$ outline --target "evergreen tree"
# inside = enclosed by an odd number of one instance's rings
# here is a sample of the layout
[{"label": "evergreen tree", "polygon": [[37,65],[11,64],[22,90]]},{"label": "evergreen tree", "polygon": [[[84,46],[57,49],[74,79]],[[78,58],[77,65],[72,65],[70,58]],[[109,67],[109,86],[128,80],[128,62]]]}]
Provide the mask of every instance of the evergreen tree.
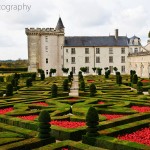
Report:
[{"label": "evergreen tree", "polygon": [[8,84],[6,87],[6,95],[8,96],[12,96],[13,94],[13,88],[12,84]]},{"label": "evergreen tree", "polygon": [[97,131],[98,131],[99,119],[98,113],[96,109],[94,107],[90,107],[87,113],[86,118],[86,124],[88,127],[87,126],[87,131],[86,135],[92,137],[98,136],[99,135]]},{"label": "evergreen tree", "polygon": [[26,81],[26,86],[28,87],[32,86],[32,78],[28,78]]},{"label": "evergreen tree", "polygon": [[50,138],[51,135],[50,134],[51,129],[50,126],[51,126],[50,123],[51,120],[50,115],[46,110],[42,110],[39,115],[38,122],[39,120],[39,126],[38,130],[39,132],[38,137],[42,139],[49,138]]},{"label": "evergreen tree", "polygon": [[52,98],[58,97],[57,96],[57,85],[55,84],[54,83],[51,87],[51,94]]},{"label": "evergreen tree", "polygon": [[94,97],[96,92],[96,88],[95,84],[92,83],[90,86],[90,94],[91,98],[93,95]]},{"label": "evergreen tree", "polygon": [[43,81],[45,78],[45,73],[41,73],[41,80]]},{"label": "evergreen tree", "polygon": [[68,91],[69,87],[68,86],[68,79],[65,79],[63,82],[63,89],[64,91]]},{"label": "evergreen tree", "polygon": [[85,83],[83,79],[80,83],[80,89],[81,91],[85,91]]}]

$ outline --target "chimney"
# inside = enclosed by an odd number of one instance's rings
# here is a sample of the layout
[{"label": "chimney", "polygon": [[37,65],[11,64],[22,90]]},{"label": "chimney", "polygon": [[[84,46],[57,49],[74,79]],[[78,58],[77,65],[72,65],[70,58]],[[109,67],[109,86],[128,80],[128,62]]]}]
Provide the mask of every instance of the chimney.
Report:
[{"label": "chimney", "polygon": [[115,39],[118,40],[118,29],[115,29]]}]

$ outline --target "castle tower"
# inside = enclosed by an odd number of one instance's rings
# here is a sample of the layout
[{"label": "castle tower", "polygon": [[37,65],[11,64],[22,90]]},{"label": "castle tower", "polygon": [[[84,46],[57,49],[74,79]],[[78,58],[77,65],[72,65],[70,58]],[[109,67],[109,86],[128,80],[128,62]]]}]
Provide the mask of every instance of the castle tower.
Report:
[{"label": "castle tower", "polygon": [[50,69],[52,68],[57,70],[56,73],[57,77],[58,76],[62,75],[63,57],[63,53],[64,37],[64,26],[62,21],[60,17],[59,19],[55,29],[53,28],[36,28],[38,29],[30,28],[31,29],[26,28],[26,33],[28,37],[28,64],[29,62],[28,71],[31,72],[37,72],[37,69],[43,69],[47,78],[49,75]]}]

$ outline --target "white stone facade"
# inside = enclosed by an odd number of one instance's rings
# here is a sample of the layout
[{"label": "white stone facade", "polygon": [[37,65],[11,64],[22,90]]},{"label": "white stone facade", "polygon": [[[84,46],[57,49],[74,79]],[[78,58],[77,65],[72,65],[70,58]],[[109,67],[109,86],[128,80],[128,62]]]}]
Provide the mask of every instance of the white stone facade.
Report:
[{"label": "white stone facade", "polygon": [[128,65],[129,71],[131,70],[135,70],[138,76],[145,78],[150,78],[150,40],[148,40],[148,42],[146,46],[145,47],[141,47],[141,51],[137,53],[131,53],[128,57]]},{"label": "white stone facade", "polygon": [[[88,74],[92,74],[94,73],[92,69],[92,68],[96,67],[97,68],[103,68],[102,72],[104,75],[104,68],[107,67],[114,68],[112,67],[117,67],[120,72],[124,74],[128,72],[127,69],[127,65],[128,47],[64,47],[64,66],[70,70],[73,70],[74,72],[73,66],[75,69],[75,70],[74,74],[78,74],[79,70],[80,72],[80,67],[89,67]],[[75,54],[72,54],[72,53],[71,49],[74,48],[75,50]],[[75,62],[72,61],[73,56],[75,58]],[[123,53],[121,53],[121,51],[123,48]],[[86,51],[87,50],[90,52],[86,53]],[[114,72],[112,69],[112,73]],[[99,48],[99,53],[98,51]],[[111,48],[111,52],[110,50]],[[123,57],[125,58],[122,58]]]},{"label": "white stone facade", "polygon": [[[102,72],[104,75],[104,68],[108,66],[113,74],[113,67],[117,67],[121,74],[128,74],[131,69],[137,71],[138,76],[148,77],[150,72],[149,67],[149,59],[150,61],[149,55],[143,56],[132,56],[133,53],[138,53],[143,51],[146,49],[150,49],[150,44],[142,48],[140,38],[134,36],[131,38],[124,36],[119,36],[118,28],[116,29],[114,35],[109,36],[91,37],[80,37],[82,36],[74,37],[65,37],[64,27],[60,17],[56,27],[57,28],[36,28],[38,29],[30,28],[31,29],[26,28],[26,33],[28,37],[28,61],[29,65],[28,67],[28,71],[33,72],[37,72],[38,69],[43,69],[47,78],[49,76],[49,72],[51,68],[56,69],[56,75],[59,76],[63,75],[62,68],[69,68],[69,72],[72,71],[76,74],[80,71],[80,67],[88,67],[88,71],[87,74],[94,74],[92,68],[96,67],[103,68]],[[139,68],[141,67],[141,62],[143,66],[142,73],[141,73]],[[130,55],[128,58],[128,53]]]}]

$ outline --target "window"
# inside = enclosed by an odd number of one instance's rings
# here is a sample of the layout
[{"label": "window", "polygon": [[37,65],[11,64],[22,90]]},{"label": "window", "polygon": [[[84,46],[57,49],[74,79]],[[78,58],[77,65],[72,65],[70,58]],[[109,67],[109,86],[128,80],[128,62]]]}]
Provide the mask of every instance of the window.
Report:
[{"label": "window", "polygon": [[113,56],[109,56],[109,63],[113,63]]},{"label": "window", "polygon": [[113,66],[109,66],[109,69],[112,74],[113,72]]},{"label": "window", "polygon": [[113,48],[109,48],[109,54],[113,54]]},{"label": "window", "polygon": [[125,56],[121,56],[121,63],[125,63]]},{"label": "window", "polygon": [[100,63],[100,57],[96,57],[96,63]]},{"label": "window", "polygon": [[48,70],[46,70],[46,74],[48,75]]},{"label": "window", "polygon": [[66,59],[66,62],[68,62],[68,59]]},{"label": "window", "polygon": [[89,57],[85,57],[85,63],[89,63]]},{"label": "window", "polygon": [[68,49],[66,49],[67,54],[68,53]]},{"label": "window", "polygon": [[85,48],[85,54],[89,54],[89,48]]},{"label": "window", "polygon": [[100,48],[96,48],[96,54],[100,54]]},{"label": "window", "polygon": [[75,67],[72,67],[72,71],[74,75],[75,72]]},{"label": "window", "polygon": [[125,48],[121,48],[121,54],[125,54]]},{"label": "window", "polygon": [[138,53],[138,48],[135,48],[134,51],[136,53]]},{"label": "window", "polygon": [[46,63],[48,63],[48,58],[46,58]]},{"label": "window", "polygon": [[71,57],[71,63],[74,64],[75,64],[75,57]]},{"label": "window", "polygon": [[48,36],[45,36],[45,42],[48,42]]},{"label": "window", "polygon": [[75,48],[71,48],[71,54],[75,54]]},{"label": "window", "polygon": [[121,72],[124,73],[125,73],[125,66],[121,66]]},{"label": "window", "polygon": [[47,53],[48,51],[48,46],[45,46],[45,49]]}]

